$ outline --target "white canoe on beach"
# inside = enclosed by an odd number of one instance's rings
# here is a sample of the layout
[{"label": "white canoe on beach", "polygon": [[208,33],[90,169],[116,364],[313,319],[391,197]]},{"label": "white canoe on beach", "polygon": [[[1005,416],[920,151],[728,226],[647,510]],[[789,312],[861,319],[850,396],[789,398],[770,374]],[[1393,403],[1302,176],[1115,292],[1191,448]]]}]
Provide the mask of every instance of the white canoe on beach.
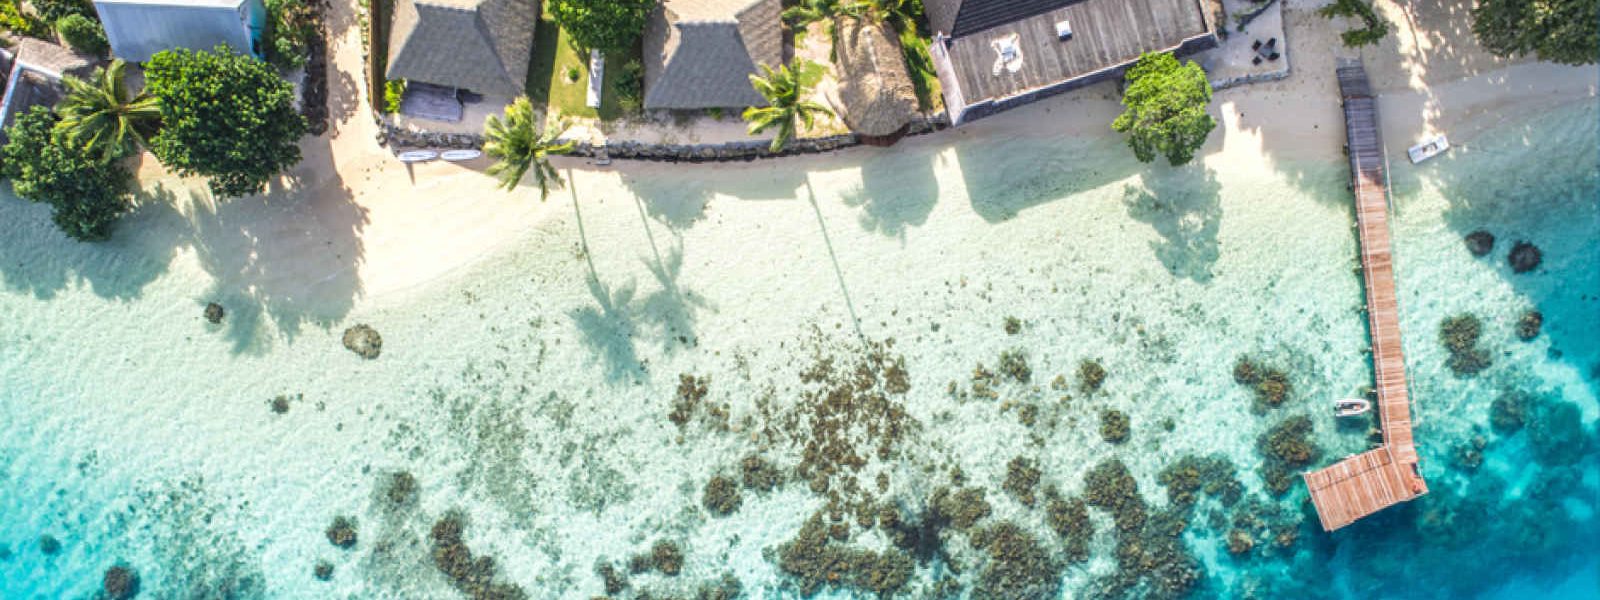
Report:
[{"label": "white canoe on beach", "polygon": [[1408,152],[1410,159],[1413,164],[1417,164],[1434,157],[1442,153],[1450,148],[1449,142],[1445,136],[1441,134],[1425,139],[1419,144],[1410,148]]},{"label": "white canoe on beach", "polygon": [[446,161],[456,162],[475,159],[482,156],[482,152],[478,150],[466,149],[461,150],[452,150],[446,151],[440,154],[440,158]]},{"label": "white canoe on beach", "polygon": [[436,159],[439,155],[437,152],[429,150],[414,150],[400,153],[397,158],[402,162],[409,163],[424,162]]}]

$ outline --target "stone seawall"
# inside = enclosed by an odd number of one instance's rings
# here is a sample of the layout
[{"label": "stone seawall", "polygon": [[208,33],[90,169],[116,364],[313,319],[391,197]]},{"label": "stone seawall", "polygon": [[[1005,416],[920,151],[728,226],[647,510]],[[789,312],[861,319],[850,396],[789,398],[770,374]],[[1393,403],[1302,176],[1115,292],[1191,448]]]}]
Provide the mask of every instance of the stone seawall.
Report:
[{"label": "stone seawall", "polygon": [[[611,159],[680,162],[730,162],[829,152],[864,144],[856,134],[842,134],[833,136],[793,139],[781,152],[772,152],[767,141],[756,140],[706,144],[662,144],[623,140],[608,140],[603,147],[587,141],[575,141],[571,156],[594,157],[602,151]],[[380,120],[379,142],[396,152],[409,148],[448,149],[481,149],[485,139],[480,134],[437,133],[402,130]],[[915,119],[909,124],[905,136],[926,134],[948,128],[943,113],[932,117]]]}]

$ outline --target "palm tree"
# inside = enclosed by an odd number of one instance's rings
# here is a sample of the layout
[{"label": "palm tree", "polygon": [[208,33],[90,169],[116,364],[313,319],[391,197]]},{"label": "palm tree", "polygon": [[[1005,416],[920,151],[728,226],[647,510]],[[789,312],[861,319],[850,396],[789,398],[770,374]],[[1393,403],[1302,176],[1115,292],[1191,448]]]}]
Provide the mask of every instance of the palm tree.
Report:
[{"label": "palm tree", "polygon": [[766,64],[761,65],[764,76],[750,75],[750,79],[755,90],[767,100],[769,106],[747,108],[742,116],[749,124],[748,132],[753,135],[777,126],[777,133],[771,144],[771,150],[778,153],[795,134],[798,122],[803,123],[805,128],[813,127],[817,115],[832,115],[831,111],[817,102],[803,99],[807,87],[813,83],[814,64],[803,60],[797,60],[791,65],[780,66],[776,71]]},{"label": "palm tree", "polygon": [[540,189],[542,200],[546,199],[551,187],[561,187],[564,181],[548,160],[548,156],[569,153],[573,147],[572,142],[558,143],[559,136],[568,128],[564,121],[553,128],[543,128],[528,98],[524,96],[518,98],[504,109],[504,120],[496,116],[488,117],[485,130],[485,153],[498,161],[486,171],[500,179],[501,187],[509,191],[515,188],[530,170]]},{"label": "palm tree", "polygon": [[68,75],[62,79],[69,92],[56,108],[61,118],[55,129],[68,144],[80,147],[90,153],[96,153],[108,160],[128,155],[144,147],[160,123],[161,109],[159,99],[144,92],[130,98],[124,80],[125,62],[118,58],[107,68],[97,68],[88,82]]},{"label": "palm tree", "polygon": [[802,27],[811,23],[840,16],[857,16],[872,4],[862,0],[800,0],[798,3],[784,10],[781,17],[795,27]]}]

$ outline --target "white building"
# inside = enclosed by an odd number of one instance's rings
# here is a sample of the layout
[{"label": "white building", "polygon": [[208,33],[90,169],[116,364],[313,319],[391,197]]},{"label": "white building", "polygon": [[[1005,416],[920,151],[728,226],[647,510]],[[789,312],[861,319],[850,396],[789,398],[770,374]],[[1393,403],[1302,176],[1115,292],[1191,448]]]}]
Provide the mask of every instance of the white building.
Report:
[{"label": "white building", "polygon": [[239,53],[262,57],[266,16],[262,0],[95,0],[94,4],[99,15],[114,55],[130,62],[144,62],[160,51],[177,48],[196,50],[209,50],[220,44],[228,45]]}]

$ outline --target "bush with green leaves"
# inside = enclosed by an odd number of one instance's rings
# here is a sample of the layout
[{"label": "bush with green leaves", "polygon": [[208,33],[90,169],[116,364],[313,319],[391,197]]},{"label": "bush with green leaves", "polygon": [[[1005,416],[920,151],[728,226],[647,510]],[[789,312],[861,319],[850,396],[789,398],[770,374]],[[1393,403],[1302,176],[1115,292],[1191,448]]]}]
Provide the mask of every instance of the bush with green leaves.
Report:
[{"label": "bush with green leaves", "polygon": [[47,23],[56,23],[61,19],[69,15],[80,15],[90,19],[98,21],[98,17],[90,1],[86,0],[31,0],[30,4],[40,19]]},{"label": "bush with green leaves", "polygon": [[399,112],[407,85],[407,81],[403,79],[398,80],[386,80],[384,90],[384,113],[391,114]]},{"label": "bush with green leaves", "polygon": [[644,67],[638,59],[630,59],[622,65],[614,82],[614,89],[619,107],[623,113],[630,114],[638,113],[643,107],[643,87]]},{"label": "bush with green leaves", "polygon": [[14,192],[22,198],[47,204],[53,208],[52,219],[63,232],[74,239],[92,241],[108,238],[117,219],[128,210],[133,177],[119,162],[84,152],[62,143],[54,133],[57,117],[47,109],[35,105],[7,130],[8,141],[0,151],[0,174],[11,180]]},{"label": "bush with green leaves", "polygon": [[19,35],[43,39],[50,35],[49,24],[29,12],[22,10],[19,0],[0,0],[0,29]]},{"label": "bush with green leaves", "polygon": [[585,50],[596,49],[605,52],[618,52],[630,49],[643,32],[648,16],[655,6],[657,0],[550,0],[546,6],[553,19],[570,34],[576,45]]},{"label": "bush with green leaves", "polygon": [[1390,27],[1389,23],[1376,13],[1372,6],[1363,0],[1336,0],[1331,4],[1323,7],[1317,12],[1326,18],[1341,17],[1354,17],[1363,21],[1365,27],[1342,32],[1341,38],[1345,46],[1355,48],[1367,45],[1377,45],[1387,34]]},{"label": "bush with green leaves", "polygon": [[1542,60],[1571,65],[1593,64],[1600,60],[1600,19],[1596,19],[1598,0],[1478,0],[1472,9],[1473,31],[1480,44],[1494,54],[1505,57],[1531,54]]},{"label": "bush with green leaves", "polygon": [[279,77],[273,66],[220,45],[212,51],[169,50],[158,53],[145,65],[146,89],[162,103],[163,128],[151,141],[152,151],[166,167],[182,175],[209,177],[209,188],[218,196],[240,196],[262,192],[269,180],[283,170],[299,162],[301,155],[297,142],[306,130],[306,123],[293,106],[293,86]]},{"label": "bush with green leaves", "polygon": [[281,68],[288,69],[298,68],[304,65],[310,40],[317,35],[316,16],[313,8],[303,0],[266,0],[265,5],[267,13],[267,33],[266,56],[269,62]]},{"label": "bush with green leaves", "polygon": [[64,41],[75,50],[79,52],[98,56],[103,55],[109,50],[109,43],[100,23],[80,14],[69,14],[56,21],[56,29]]},{"label": "bush with green leaves", "polygon": [[1152,162],[1158,154],[1165,156],[1174,167],[1189,162],[1217,124],[1206,111],[1213,91],[1203,70],[1193,61],[1182,64],[1170,54],[1153,52],[1144,54],[1126,74],[1127,86],[1122,100],[1125,110],[1112,124],[1113,130],[1128,134],[1128,142],[1140,162]]}]

